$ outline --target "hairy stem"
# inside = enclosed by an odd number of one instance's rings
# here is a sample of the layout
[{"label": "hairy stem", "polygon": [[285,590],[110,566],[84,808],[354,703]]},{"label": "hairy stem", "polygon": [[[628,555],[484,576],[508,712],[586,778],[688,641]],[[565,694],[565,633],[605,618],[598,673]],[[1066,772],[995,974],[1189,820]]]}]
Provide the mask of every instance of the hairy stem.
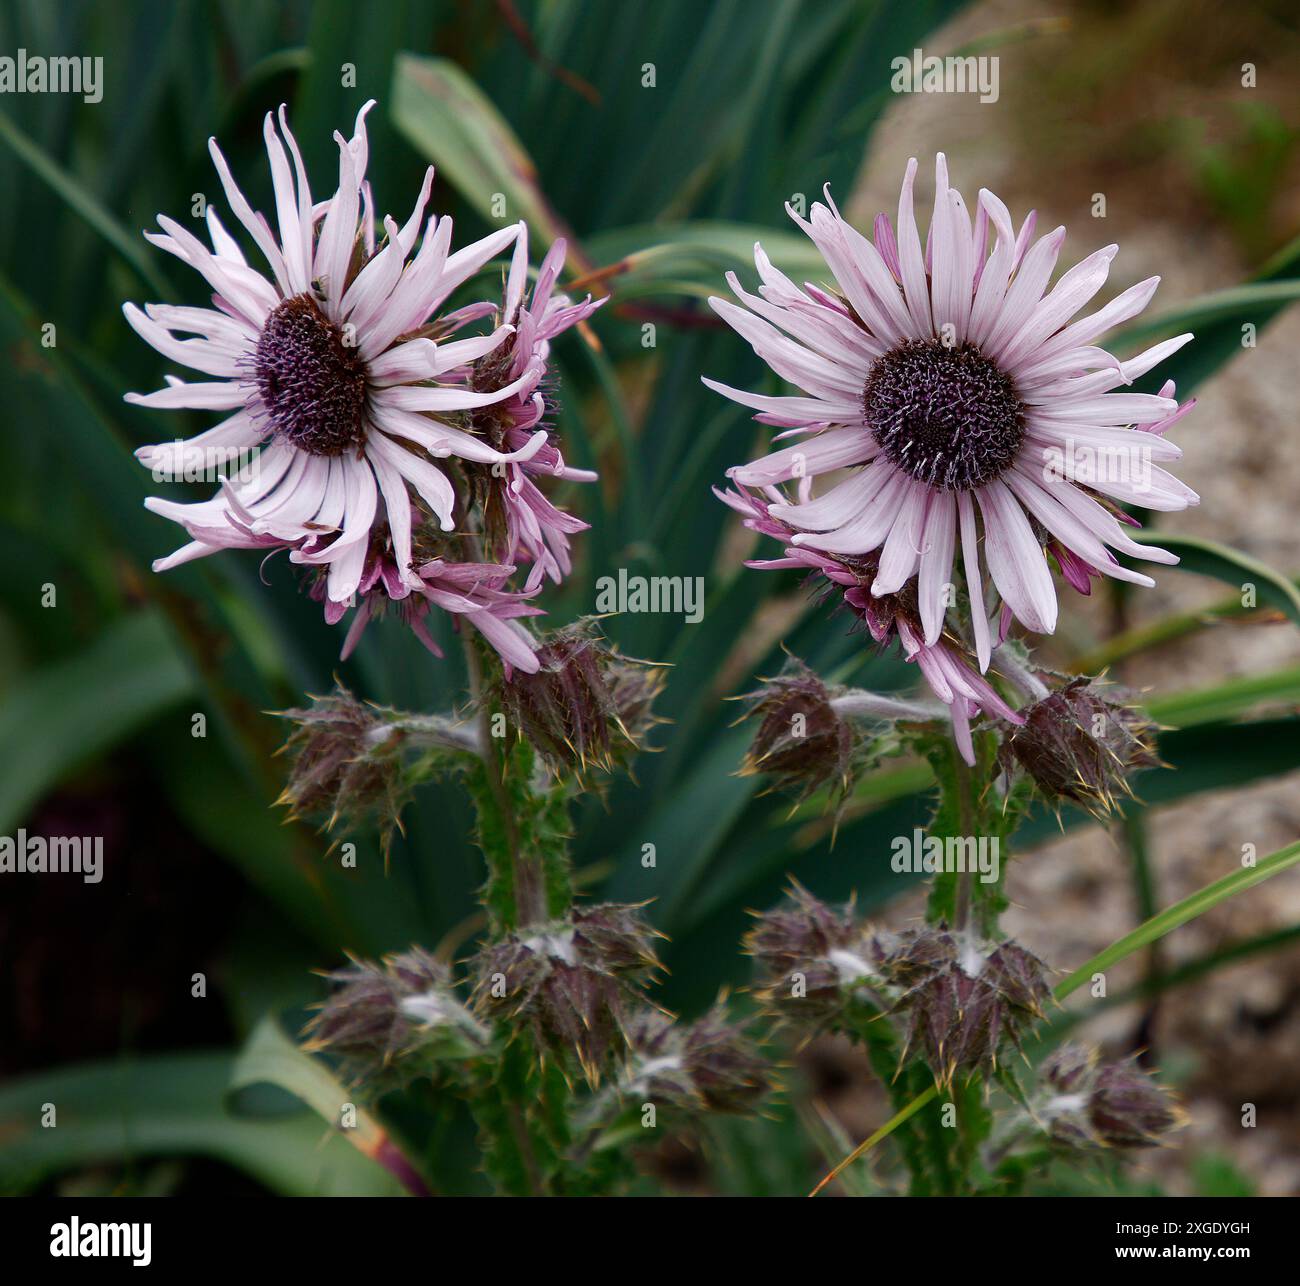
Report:
[{"label": "hairy stem", "polygon": [[544,921],[546,917],[544,875],[537,863],[526,858],[517,819],[506,787],[501,752],[498,746],[504,739],[492,737],[492,712],[486,699],[482,659],[476,639],[466,632],[463,638],[472,698],[480,713],[479,748],[489,791],[497,812],[496,820],[508,850],[510,895],[513,903],[511,920],[515,928]]},{"label": "hairy stem", "polygon": [[[957,798],[960,832],[963,837],[973,837],[975,833],[974,808],[971,770],[959,752],[953,755],[955,785]],[[970,922],[976,872],[969,869],[958,874],[954,900],[954,928],[959,932],[966,931]]]}]

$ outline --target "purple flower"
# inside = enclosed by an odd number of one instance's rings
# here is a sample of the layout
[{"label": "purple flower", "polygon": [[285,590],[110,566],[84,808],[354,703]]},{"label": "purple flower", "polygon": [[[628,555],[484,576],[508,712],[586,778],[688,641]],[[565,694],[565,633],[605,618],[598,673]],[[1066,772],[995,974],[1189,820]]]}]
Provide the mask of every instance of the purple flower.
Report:
[{"label": "purple flower", "polygon": [[536,451],[525,450],[540,427],[554,435],[550,420],[555,408],[549,372],[550,340],[589,317],[605,301],[588,298],[576,303],[554,289],[567,252],[565,240],[554,243],[541,263],[531,296],[527,296],[528,250],[527,229],[521,225],[497,320],[499,327],[510,327],[510,337],[489,355],[446,376],[481,394],[505,394],[471,410],[469,420],[476,436],[498,448],[504,458],[471,469],[472,481],[480,491],[484,517],[484,537],[488,554],[502,562],[532,564],[529,588],[548,578],[557,584],[572,570],[568,538],[589,525],[556,507],[537,486],[538,480],[595,481],[595,472],[568,467],[552,436]]},{"label": "purple flower", "polygon": [[[1094,343],[1106,331],[1141,312],[1159,279],[1138,283],[1086,318],[1070,320],[1103,287],[1118,247],[1107,245],[1047,286],[1066,234],[1061,227],[1033,243],[1034,214],[1016,232],[1004,203],[982,188],[973,221],[938,155],[934,209],[924,249],[912,208],[916,160],[906,167],[896,229],[883,213],[875,223],[875,244],[844,221],[827,192],[827,205],[814,204],[808,221],[789,211],[823,254],[836,286],[795,285],[754,248],[761,285],[755,296],[727,277],[741,305],[715,298],[711,305],[799,395],[770,397],[704,381],[800,441],[729,473],[735,484],[763,489],[767,511],[790,529],[789,546],[843,558],[875,557],[870,593],[879,598],[911,589],[920,621],[903,635],[908,652],[940,642],[955,557],[959,548],[970,599],[974,649],[981,671],[989,666],[993,638],[985,596],[985,566],[1004,608],[1033,632],[1051,633],[1058,604],[1046,553],[1054,556],[1065,578],[1084,592],[1095,574],[1151,585],[1151,579],[1117,562],[1110,549],[1156,562],[1176,563],[1174,554],[1131,539],[1115,502],[1132,502],[1153,510],[1180,510],[1198,500],[1192,491],[1158,465],[1182,454],[1161,436],[1192,404],[1179,406],[1168,383],[1158,396],[1121,391],[1193,337],[1180,334],[1123,363]],[[844,470],[849,476],[814,496],[812,480]]]},{"label": "purple flower", "polygon": [[[517,555],[538,562],[557,579],[569,565],[564,537],[585,525],[552,508],[533,479],[572,476],[540,425],[549,338],[595,305],[569,305],[552,292],[564,249],[553,250],[528,308],[510,293],[503,308],[484,302],[441,313],[452,293],[498,255],[513,248],[512,283],[527,270],[525,225],[512,225],[452,253],[452,220],[425,214],[434,173],[430,167],[413,212],[403,225],[385,217],[380,241],[368,182],[367,103],[359,114],[351,141],[336,134],[340,157],[337,189],[329,199],[314,204],[296,142],[281,107],[278,126],[268,113],[264,132],[275,194],[278,237],[243,196],[214,140],[209,146],[231,210],[268,263],[270,275],[252,266],[211,205],[206,214],[211,248],[166,215],[149,241],[191,264],[212,287],[212,308],[125,305],[127,321],[161,353],[212,378],[189,384],[169,377],[166,389],[126,400],[146,407],[199,409],[230,413],[220,424],[192,439],[143,447],[136,456],[161,479],[241,460],[240,472],[224,475],[217,495],[197,504],[150,498],[147,507],[185,527],[191,541],[154,565],[158,572],[227,548],[287,549],[290,561],[317,573],[312,589],[332,623],[360,600],[364,609],[348,643],[374,612],[370,596],[413,603],[407,614],[414,624],[434,605],[471,621],[512,664],[526,669],[533,649],[517,618],[537,612],[526,604],[541,576],[517,590],[506,587]],[[505,489],[514,508],[538,515],[500,559],[485,553],[478,545],[482,516],[473,509],[473,477],[496,469],[513,483]],[[493,438],[475,416],[499,403],[504,430]],[[497,321],[490,333],[454,339],[465,326],[491,316]],[[461,542],[454,556],[428,547],[453,532]]]}]

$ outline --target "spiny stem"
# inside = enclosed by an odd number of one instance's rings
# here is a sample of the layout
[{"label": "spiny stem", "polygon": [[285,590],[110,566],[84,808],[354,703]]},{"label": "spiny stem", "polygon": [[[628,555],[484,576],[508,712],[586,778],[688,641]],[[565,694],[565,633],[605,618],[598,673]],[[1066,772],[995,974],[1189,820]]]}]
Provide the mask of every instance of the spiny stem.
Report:
[{"label": "spiny stem", "polygon": [[507,1108],[511,1132],[519,1149],[525,1170],[530,1195],[541,1195],[544,1189],[534,1152],[532,1139],[522,1108],[516,1103],[510,1103]]},{"label": "spiny stem", "polygon": [[489,789],[496,807],[509,852],[514,919],[517,928],[546,919],[544,891],[536,864],[525,860],[516,818],[506,788],[501,760],[491,733],[492,713],[484,699],[483,667],[476,641],[466,632],[463,639],[472,699],[480,712],[480,752]]},{"label": "spiny stem", "polygon": [[[972,778],[969,766],[955,746],[952,758],[960,822],[960,834],[964,837],[974,837],[974,803],[972,793]],[[966,931],[970,921],[975,871],[967,869],[958,874],[954,902],[954,929],[959,932]]]}]

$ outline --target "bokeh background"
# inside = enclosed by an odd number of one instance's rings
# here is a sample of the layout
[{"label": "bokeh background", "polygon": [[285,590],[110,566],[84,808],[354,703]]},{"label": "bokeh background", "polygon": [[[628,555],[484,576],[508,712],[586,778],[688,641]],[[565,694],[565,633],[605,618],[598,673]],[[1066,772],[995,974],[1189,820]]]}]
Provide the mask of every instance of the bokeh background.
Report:
[{"label": "bokeh background", "polygon": [[[829,183],[863,222],[895,205],[904,161],[942,149],[968,198],[981,186],[1070,230],[1069,261],[1118,240],[1109,294],[1155,272],[1165,278],[1144,335],[1198,331],[1170,372],[1202,402],[1179,427],[1183,475],[1204,501],[1160,526],[1198,542],[1152,592],[1071,597],[1046,654],[1061,669],[1102,665],[1160,702],[1169,771],[1146,773],[1124,821],[1104,828],[1073,815],[1032,817],[1010,876],[1013,931],[1058,968],[1071,969],[1161,906],[1294,839],[1300,827],[1296,376],[1300,285],[1300,28],[1290,2],[1105,1],[665,0],[652,6],[588,0],[91,3],[2,0],[0,51],[104,57],[103,99],[0,94],[0,832],[104,836],[105,879],[0,877],[0,1191],[267,1195],[390,1191],[390,1178],[289,1093],[236,1093],[242,1052],[271,1016],[291,1033],[323,986],[310,971],[419,942],[455,958],[478,932],[470,808],[455,787],[424,789],[388,864],[364,837],[357,870],[342,870],[326,839],[278,814],[280,722],[268,715],[341,678],[364,697],[408,708],[445,709],[465,691],[455,648],[437,664],[394,623],[370,631],[350,663],[283,563],[229,554],[155,578],[148,564],[179,540],[140,505],[152,484],[130,449],[206,425],[124,406],[123,391],[156,388],[168,367],[126,327],[122,300],[200,301],[199,280],[139,237],[159,210],[185,218],[197,192],[222,202],[205,143],[215,133],[255,206],[267,207],[261,116],[283,101],[319,189],[334,165],[332,135],[372,96],[370,176],[381,208],[405,211],[430,160],[439,167],[435,203],[457,217],[459,241],[525,216],[537,245],[568,235],[570,277],[618,263],[590,342],[571,334],[558,347],[565,454],[602,476],[564,499],[590,523],[572,581],[544,601],[556,624],[594,609],[596,577],[617,573],[704,576],[708,600],[701,624],[642,614],[606,623],[628,654],[673,662],[654,754],[578,812],[574,848],[584,892],[619,899],[654,898],[653,919],[672,938],[661,1002],[688,1015],[748,976],[739,946],[748,908],[771,905],[791,873],[822,896],[857,900],[890,924],[919,913],[916,889],[888,870],[889,838],[924,822],[930,808],[925,771],[901,762],[863,784],[834,835],[815,802],[796,810],[735,773],[748,737],[726,700],[778,669],[783,645],[834,679],[888,691],[916,677],[817,608],[793,577],[740,570],[750,544],[707,490],[766,435],[698,382],[701,373],[753,387],[759,363],[704,307],[729,267],[746,274],[755,237],[793,274],[825,274],[782,206]],[[1052,1024],[1149,1060],[1182,1089],[1192,1122],[1173,1148],[1143,1158],[1120,1182],[1131,1192],[1300,1194],[1300,877],[1294,872],[1219,908],[1113,974],[1108,1002],[1081,1001]],[[769,1118],[668,1139],[644,1156],[647,1191],[801,1193],[887,1114],[861,1059],[832,1040],[791,1055],[786,1096]],[[482,1191],[469,1121],[433,1097],[380,1111],[443,1192]],[[998,57],[999,99],[890,92],[890,59],[914,50]],[[1110,1192],[1113,1175],[1061,1168],[1042,1191]],[[1258,607],[1241,610],[1245,581],[1259,586]]]}]

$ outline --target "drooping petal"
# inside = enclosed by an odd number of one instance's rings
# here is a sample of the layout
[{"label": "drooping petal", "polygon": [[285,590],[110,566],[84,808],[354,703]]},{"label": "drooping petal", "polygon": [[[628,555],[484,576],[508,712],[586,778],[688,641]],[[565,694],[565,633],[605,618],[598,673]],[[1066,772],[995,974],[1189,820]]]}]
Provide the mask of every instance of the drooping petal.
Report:
[{"label": "drooping petal", "polygon": [[985,526],[985,551],[990,573],[1000,595],[1021,622],[1037,633],[1054,633],[1057,613],[1057,599],[1043,551],[1020,505],[1003,483],[996,481],[976,491]]}]

